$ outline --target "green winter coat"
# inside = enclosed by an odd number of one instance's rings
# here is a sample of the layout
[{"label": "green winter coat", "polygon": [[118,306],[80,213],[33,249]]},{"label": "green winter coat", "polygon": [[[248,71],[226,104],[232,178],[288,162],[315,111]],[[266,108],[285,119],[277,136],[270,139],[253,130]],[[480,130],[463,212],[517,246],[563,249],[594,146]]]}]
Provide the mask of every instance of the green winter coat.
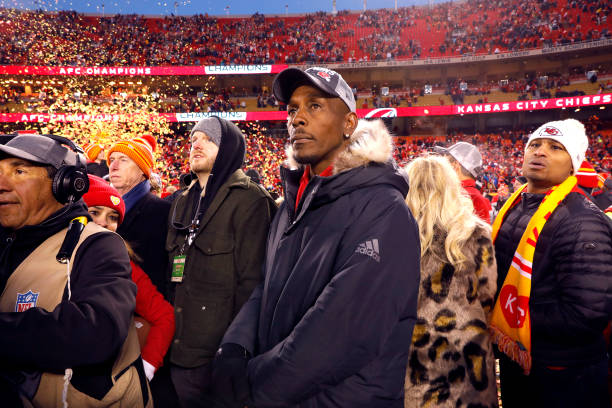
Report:
[{"label": "green winter coat", "polygon": [[[274,201],[264,189],[250,180],[241,170],[235,170],[219,188],[201,220],[199,229],[191,246],[184,247],[186,256],[183,283],[174,284],[174,300],[176,323],[176,334],[170,349],[170,361],[178,366],[191,368],[210,362],[214,356],[226,329],[262,278],[261,269],[265,253],[265,246],[269,225],[276,209]],[[176,229],[175,225],[189,225],[193,216],[194,202],[189,199],[189,191],[195,187],[196,180],[188,189],[177,197],[170,210],[168,235],[166,245],[171,261],[178,255],[188,231]]]}]

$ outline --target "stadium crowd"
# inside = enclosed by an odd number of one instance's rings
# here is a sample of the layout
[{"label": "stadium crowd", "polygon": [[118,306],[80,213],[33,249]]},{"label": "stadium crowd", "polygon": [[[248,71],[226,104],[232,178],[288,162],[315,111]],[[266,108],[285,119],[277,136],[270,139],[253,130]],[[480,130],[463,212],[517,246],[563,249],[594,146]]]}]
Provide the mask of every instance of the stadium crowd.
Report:
[{"label": "stadium crowd", "polygon": [[[609,329],[612,316],[612,231],[611,214],[612,129],[604,128],[595,114],[584,124],[574,119],[558,120],[523,129],[471,134],[451,130],[445,135],[391,136],[386,121],[358,119],[356,94],[339,73],[325,67],[289,68],[277,74],[270,89],[257,89],[257,106],[286,107],[287,122],[232,122],[213,114],[192,125],[166,122],[161,100],[177,97],[179,110],[231,110],[244,104],[224,90],[184,96],[179,85],[167,95],[159,89],[129,96],[126,88],[112,90],[76,88],[62,94],[42,88],[29,110],[118,115],[117,121],[56,121],[34,124],[41,134],[4,135],[0,141],[0,243],[0,399],[9,406],[27,406],[242,407],[338,406],[371,408],[431,406],[447,403],[457,406],[552,407],[609,407]],[[337,60],[354,51],[321,32],[339,31],[352,14],[314,14],[288,23],[256,14],[252,19],[168,18],[152,21],[139,16],[118,16],[100,19],[59,12],[52,17],[86,32],[49,35],[47,47],[101,40],[105,64],[123,56],[123,62],[185,64],[196,55],[224,60],[280,59],[285,36],[293,37],[296,48],[308,43],[304,60]],[[556,4],[529,0],[505,14],[515,0],[500,0],[492,5],[474,1],[471,15],[459,5],[445,4],[424,15],[421,8],[402,9],[404,23],[388,10],[361,14],[350,31],[377,30],[377,36],[357,46],[375,59],[401,56],[394,33],[427,23],[429,31],[445,31],[447,52],[464,53],[503,44],[504,50],[582,40],[580,31],[558,34],[560,16],[578,27],[583,11],[598,17],[587,26],[607,24],[608,5],[590,11],[587,4],[573,0],[563,16]],[[567,78],[537,76],[499,84],[522,97],[543,97],[542,92],[560,92]],[[448,81],[446,91],[456,104],[472,92],[485,98],[491,90],[487,83],[471,88],[459,78]],[[5,46],[13,51],[27,43],[35,56],[49,57],[34,41],[40,39],[31,20],[27,39]],[[239,47],[199,48],[192,54],[180,54],[184,46],[225,43],[236,42]],[[540,28],[528,34],[505,24],[488,26],[498,18]],[[77,47],[75,58],[86,65],[97,63]],[[402,98],[395,94],[372,103],[398,105]],[[485,23],[486,45],[471,29]],[[420,43],[414,42],[406,53],[420,55]],[[478,17],[464,28],[453,21]],[[408,103],[423,95],[410,90]],[[120,40],[137,35],[133,44]]]},{"label": "stadium crowd", "polygon": [[[290,68],[276,75],[271,87],[248,90],[192,89],[174,82],[158,88],[86,86],[40,87],[25,99],[16,84],[1,91],[0,108],[7,110],[122,115],[119,120],[27,123],[40,134],[1,135],[0,142],[0,372],[0,398],[5,406],[253,407],[426,407],[439,406],[599,408],[609,407],[612,372],[609,334],[612,311],[612,129],[593,114],[588,121],[559,120],[520,129],[467,133],[449,129],[446,134],[391,135],[390,120],[360,120],[356,109],[415,103],[433,88],[429,83],[382,94],[379,84],[356,91],[337,72],[323,67]],[[503,52],[610,38],[612,4],[604,0],[477,0],[468,2],[351,13],[240,18],[119,15],[102,17],[66,12],[0,10],[0,64],[57,65],[163,65],[296,63],[385,60]],[[562,96],[572,77],[539,75],[499,82],[467,82],[457,77],[435,86],[437,95],[448,95],[456,105],[472,94],[487,100],[492,91],[519,93],[519,99]],[[168,123],[160,113],[244,110],[247,98],[256,99],[257,109],[286,109],[287,121],[231,121],[212,115],[194,123]],[[595,201],[595,193],[610,201],[606,206]],[[580,185],[585,174],[592,186]]]},{"label": "stadium crowd", "polygon": [[246,18],[213,17],[206,15],[154,18],[135,15],[89,16],[71,12],[19,11],[7,8],[0,10],[0,64],[62,66],[70,65],[93,66],[151,66],[166,65],[319,63],[406,59],[500,52],[553,46],[609,38],[612,23],[608,17],[612,9],[607,1],[572,0],[567,2],[502,0],[491,2],[481,0],[464,3],[442,3],[432,7],[416,6],[406,8],[369,10],[358,14],[344,11],[335,15],[321,12],[304,16],[266,16],[259,14]]},{"label": "stadium crowd", "polygon": [[[427,151],[433,151],[434,146],[442,144],[452,144],[463,140],[478,146],[483,158],[483,172],[480,178],[482,193],[491,200],[500,188],[512,186],[513,181],[520,176],[520,165],[525,142],[529,136],[531,129],[514,131],[501,129],[497,132],[470,134],[458,132],[451,132],[445,137],[400,137],[394,138],[395,147],[394,156],[398,163],[405,164]],[[244,168],[256,170],[260,176],[261,183],[275,198],[282,194],[279,169],[286,159],[287,138],[271,136],[269,127],[263,122],[239,122],[238,125],[246,136],[246,156]],[[182,147],[186,142],[180,130],[158,138],[159,149],[159,162],[164,164],[156,168],[165,184],[164,188],[171,184],[178,188],[180,175],[188,172],[188,157]],[[610,130],[602,130],[592,127],[589,133],[590,144],[586,157],[598,173],[608,175],[612,174],[612,140]]]},{"label": "stadium crowd", "polygon": [[[80,149],[62,136],[18,135],[0,143],[0,234],[8,244],[1,253],[12,278],[4,283],[11,296],[1,296],[2,328],[12,334],[4,340],[15,343],[19,328],[49,318],[43,307],[65,316],[81,331],[76,339],[59,341],[51,353],[38,346],[37,336],[18,336],[19,350],[3,356],[12,364],[0,379],[2,399],[12,407],[33,398],[47,406],[91,404],[100,390],[117,394],[132,407],[198,407],[215,400],[231,402],[230,407],[276,406],[270,398],[288,398],[282,406],[294,406],[291,387],[310,383],[311,367],[330,364],[329,357],[344,363],[348,347],[381,344],[388,351],[374,357],[388,362],[372,368],[365,359],[364,378],[381,386],[345,390],[341,382],[330,389],[342,400],[363,403],[382,388],[392,390],[398,406],[409,408],[445,400],[481,401],[495,408],[500,400],[493,351],[500,362],[501,402],[510,408],[525,406],[514,381],[537,379],[548,383],[533,398],[560,408],[588,399],[591,407],[604,408],[609,402],[604,332],[611,311],[604,305],[587,313],[598,345],[581,336],[581,354],[601,353],[601,361],[560,368],[566,381],[575,377],[575,371],[596,364],[592,379],[564,389],[571,403],[551,392],[559,387],[555,376],[537,371],[540,357],[558,364],[568,361],[547,343],[553,341],[571,349],[576,345],[565,336],[538,339],[528,350],[503,341],[504,337],[529,336],[533,333],[506,329],[505,287],[514,287],[520,277],[505,239],[517,239],[519,257],[532,257],[522,243],[530,237],[511,220],[527,211],[542,219],[533,236],[557,250],[545,259],[578,269],[585,282],[609,280],[609,265],[588,261],[568,243],[580,240],[580,248],[611,247],[612,222],[590,202],[600,190],[610,199],[610,184],[580,185],[585,170],[589,181],[612,166],[611,129],[601,129],[596,117],[587,122],[590,139],[581,123],[573,119],[546,123],[534,130],[488,134],[451,133],[445,138],[423,137],[418,140],[391,136],[382,120],[357,120],[353,95],[318,98],[345,104],[328,123],[350,126],[346,134],[336,128],[336,139],[345,141],[331,165],[322,156],[299,155],[319,142],[295,133],[295,127],[317,130],[317,110],[305,109],[315,85],[299,85],[288,100],[275,85],[275,97],[301,109],[289,111],[288,130],[293,142],[285,148],[286,139],[272,138],[262,123],[235,124],[215,116],[203,119],[181,136],[140,134],[101,146],[80,135],[88,165],[61,144]],[[307,359],[303,364],[275,365],[274,370],[290,371],[271,380],[286,387],[270,387],[270,375],[259,376],[258,365],[277,355],[279,347],[253,346],[250,331],[269,323],[265,320],[253,325],[253,312],[268,319],[257,298],[292,304],[305,285],[323,285],[328,296],[312,290],[312,299],[300,313],[289,307],[274,308],[284,314],[307,313],[297,328],[310,325],[317,335],[287,352]],[[69,270],[67,299],[55,302],[37,299],[38,292],[21,293],[21,274],[33,276],[32,264],[60,248],[47,273],[65,278],[64,266],[56,260],[65,251],[76,251],[74,266]],[[304,267],[305,279],[287,283],[291,293],[267,293],[258,287],[268,234],[268,259],[286,263],[292,274]],[[332,221],[376,238],[354,247],[314,245],[338,239]],[[464,373],[448,383],[442,399],[431,392],[441,380],[423,378],[422,373]],[[319,261],[334,258],[339,250],[352,261],[339,263],[344,273],[314,277],[328,268]],[[24,240],[23,232],[37,231],[51,237],[57,229],[71,239],[54,243]],[[78,341],[94,341],[103,333],[110,337],[94,354],[72,351]],[[275,326],[257,335],[282,341],[300,341],[301,331],[277,335]],[[607,297],[600,287],[577,287],[573,278],[564,290],[583,292],[589,297]],[[361,310],[364,302],[371,302],[371,309],[389,308],[388,312],[346,317],[346,307]],[[336,341],[323,358],[302,347],[319,349],[320,335]],[[538,303],[532,308],[538,327],[550,325],[550,313],[562,314],[556,307],[541,317]],[[15,239],[32,253],[14,270]],[[24,379],[11,370],[25,361],[40,374]],[[316,166],[278,169],[283,160],[313,160]],[[412,311],[412,318],[389,318],[399,301]],[[430,337],[434,348],[441,344],[457,356],[444,359],[429,347]],[[533,265],[543,277],[552,269],[537,254]],[[467,232],[472,238],[461,247],[443,242]],[[549,289],[546,283],[535,281],[532,294],[541,299]],[[65,328],[49,323],[38,329],[59,337]],[[89,191],[78,201],[83,188],[69,179],[88,177]],[[525,190],[555,177],[563,182],[534,191]],[[163,195],[160,173],[169,177],[173,191]],[[403,326],[407,329],[366,330],[374,324]],[[50,279],[26,283],[50,292]],[[443,273],[442,285],[454,284],[439,293],[432,284]],[[36,201],[36,211],[14,198],[24,196]],[[310,321],[313,300],[324,317]],[[32,225],[41,210],[56,215]],[[128,381],[101,381],[107,374],[119,379],[129,371]],[[455,256],[474,260],[460,268]],[[370,285],[355,285],[366,265],[364,279]],[[381,300],[383,287],[396,301]],[[357,175],[358,184],[337,184]],[[52,177],[40,163],[58,170]],[[368,402],[367,407],[385,407],[389,404]],[[265,279],[277,279],[266,266]],[[486,195],[477,190],[479,174]],[[92,174],[101,170],[110,183]],[[9,209],[17,205],[26,209],[22,214]],[[525,203],[513,207],[520,192]],[[278,211],[273,196],[283,196]],[[374,220],[358,222],[371,211]],[[72,304],[88,306],[86,315]],[[380,204],[393,196],[391,208]],[[528,205],[534,197],[543,208]],[[350,166],[333,175],[333,167]],[[377,276],[395,272],[393,280]],[[376,161],[361,162],[364,153]],[[379,250],[381,242],[389,245],[385,253]],[[548,218],[554,227],[541,229]],[[86,373],[80,370],[79,361],[89,367]],[[35,391],[18,396],[23,387]],[[64,280],[54,290],[62,294]],[[341,321],[343,331],[331,329]],[[106,364],[88,363],[105,358]],[[317,177],[303,175],[318,170]]]}]

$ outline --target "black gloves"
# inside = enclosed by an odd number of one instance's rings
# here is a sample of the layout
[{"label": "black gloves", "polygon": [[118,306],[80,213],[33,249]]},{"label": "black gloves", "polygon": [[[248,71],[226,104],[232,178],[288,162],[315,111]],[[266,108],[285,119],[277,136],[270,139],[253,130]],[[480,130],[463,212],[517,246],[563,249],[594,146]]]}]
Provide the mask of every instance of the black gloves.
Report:
[{"label": "black gloves", "polygon": [[245,404],[250,396],[250,389],[247,378],[247,364],[250,356],[246,349],[237,344],[231,343],[227,343],[220,346],[217,352],[213,363],[212,382],[212,386],[214,394],[226,400],[232,400]]}]

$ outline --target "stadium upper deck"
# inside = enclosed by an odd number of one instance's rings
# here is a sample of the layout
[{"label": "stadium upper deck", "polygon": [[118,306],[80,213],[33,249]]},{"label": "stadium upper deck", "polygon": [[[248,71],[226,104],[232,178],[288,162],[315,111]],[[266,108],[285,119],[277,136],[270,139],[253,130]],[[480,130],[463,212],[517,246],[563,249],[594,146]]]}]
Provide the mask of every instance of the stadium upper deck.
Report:
[{"label": "stadium upper deck", "polygon": [[612,22],[610,16],[612,5],[606,0],[541,1],[537,0],[462,1],[448,2],[431,7],[423,6],[397,9],[382,9],[358,13],[341,12],[337,15],[322,13],[287,17],[255,15],[249,18],[226,18],[205,16],[152,18],[134,15],[117,15],[110,17],[89,16],[71,12],[18,11],[11,9],[0,9],[0,64],[10,65],[79,66],[146,66],[179,65],[326,63],[442,57],[521,50],[554,46],[611,38]]}]

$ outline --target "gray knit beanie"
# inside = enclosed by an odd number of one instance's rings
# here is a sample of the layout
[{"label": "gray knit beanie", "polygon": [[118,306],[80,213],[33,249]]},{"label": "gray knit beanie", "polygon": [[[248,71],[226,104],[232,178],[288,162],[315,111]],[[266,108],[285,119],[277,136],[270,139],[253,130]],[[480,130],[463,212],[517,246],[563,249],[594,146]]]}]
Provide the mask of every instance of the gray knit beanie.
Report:
[{"label": "gray knit beanie", "polygon": [[200,120],[192,129],[190,134],[190,138],[196,131],[200,131],[205,133],[209,137],[212,142],[218,146],[220,146],[221,136],[221,130],[220,121],[215,117],[209,117]]}]

